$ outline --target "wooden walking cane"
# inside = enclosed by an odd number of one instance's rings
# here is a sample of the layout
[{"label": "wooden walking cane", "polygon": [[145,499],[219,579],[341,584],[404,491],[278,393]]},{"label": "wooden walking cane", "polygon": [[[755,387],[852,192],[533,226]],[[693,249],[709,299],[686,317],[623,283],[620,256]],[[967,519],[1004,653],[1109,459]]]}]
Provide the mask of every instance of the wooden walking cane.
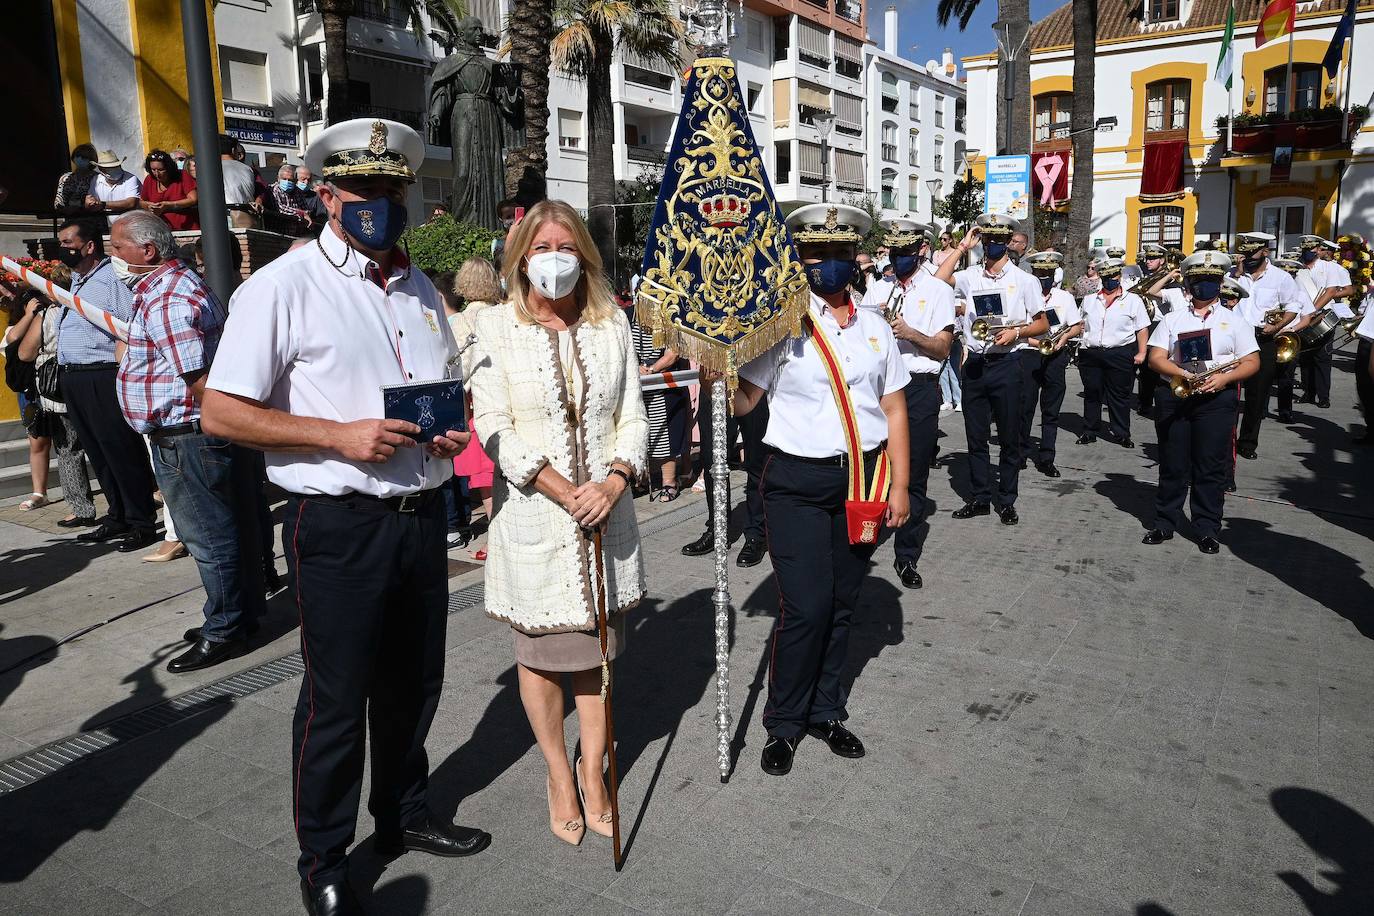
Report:
[{"label": "wooden walking cane", "polygon": [[623,865],[618,797],[618,771],[616,757],[616,746],[613,719],[611,671],[608,656],[608,624],[602,534],[602,530],[599,525],[591,534],[595,556],[597,619],[602,660],[602,700],[605,710],[609,767],[609,791],[612,813],[614,867],[618,872]]}]

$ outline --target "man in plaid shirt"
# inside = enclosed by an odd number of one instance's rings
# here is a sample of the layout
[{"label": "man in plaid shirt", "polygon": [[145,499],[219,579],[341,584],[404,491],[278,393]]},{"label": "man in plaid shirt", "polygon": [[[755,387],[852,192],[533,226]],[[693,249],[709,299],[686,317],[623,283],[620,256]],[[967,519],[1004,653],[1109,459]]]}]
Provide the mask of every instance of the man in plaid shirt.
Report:
[{"label": "man in plaid shirt", "polygon": [[204,626],[187,634],[194,639],[191,648],[167,664],[173,674],[204,668],[244,653],[247,635],[264,611],[256,501],[259,497],[252,455],[240,446],[201,433],[200,404],[206,379],[228,312],[190,265],[180,259],[169,226],[154,214],[137,210],[117,220],[109,236],[115,269],[135,293],[127,353],[117,376],[120,407],[129,426],[151,439],[155,475],[181,537],[198,566],[207,595]]}]

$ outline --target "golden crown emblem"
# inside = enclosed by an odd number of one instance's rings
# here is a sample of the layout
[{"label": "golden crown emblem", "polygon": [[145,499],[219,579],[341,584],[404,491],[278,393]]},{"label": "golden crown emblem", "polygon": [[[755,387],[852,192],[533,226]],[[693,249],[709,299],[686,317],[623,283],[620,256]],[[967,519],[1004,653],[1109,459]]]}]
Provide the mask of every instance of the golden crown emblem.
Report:
[{"label": "golden crown emblem", "polygon": [[378,120],[373,123],[371,130],[371,135],[368,150],[374,155],[381,155],[387,151],[388,130],[383,121]]},{"label": "golden crown emblem", "polygon": [[740,225],[746,221],[750,211],[749,202],[744,198],[728,192],[705,199],[701,205],[702,215],[712,227],[728,228]]}]

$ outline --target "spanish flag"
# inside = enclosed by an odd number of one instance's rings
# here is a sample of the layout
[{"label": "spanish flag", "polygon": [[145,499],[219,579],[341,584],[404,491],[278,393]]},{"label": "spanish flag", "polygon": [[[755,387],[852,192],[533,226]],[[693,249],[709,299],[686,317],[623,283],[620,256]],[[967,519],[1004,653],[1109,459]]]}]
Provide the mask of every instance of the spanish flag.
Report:
[{"label": "spanish flag", "polygon": [[1296,8],[1296,0],[1270,0],[1260,17],[1255,35],[1255,41],[1257,49],[1268,41],[1280,38],[1291,33],[1294,27]]}]

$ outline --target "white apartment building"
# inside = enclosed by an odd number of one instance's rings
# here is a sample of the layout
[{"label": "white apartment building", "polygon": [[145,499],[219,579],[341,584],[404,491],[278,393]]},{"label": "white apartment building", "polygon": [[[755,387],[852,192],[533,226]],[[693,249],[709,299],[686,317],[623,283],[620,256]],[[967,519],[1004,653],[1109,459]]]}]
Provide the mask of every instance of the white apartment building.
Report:
[{"label": "white apartment building", "polygon": [[869,146],[866,187],[877,194],[877,203],[885,218],[907,213],[924,223],[933,221],[933,203],[948,193],[961,175],[966,145],[966,104],[964,87],[958,80],[952,53],[946,48],[943,62],[930,61],[923,67],[897,54],[898,16],[896,6],[888,6],[884,15],[884,41],[882,47],[870,44],[865,47],[865,95],[867,99],[867,134],[874,139]]}]

